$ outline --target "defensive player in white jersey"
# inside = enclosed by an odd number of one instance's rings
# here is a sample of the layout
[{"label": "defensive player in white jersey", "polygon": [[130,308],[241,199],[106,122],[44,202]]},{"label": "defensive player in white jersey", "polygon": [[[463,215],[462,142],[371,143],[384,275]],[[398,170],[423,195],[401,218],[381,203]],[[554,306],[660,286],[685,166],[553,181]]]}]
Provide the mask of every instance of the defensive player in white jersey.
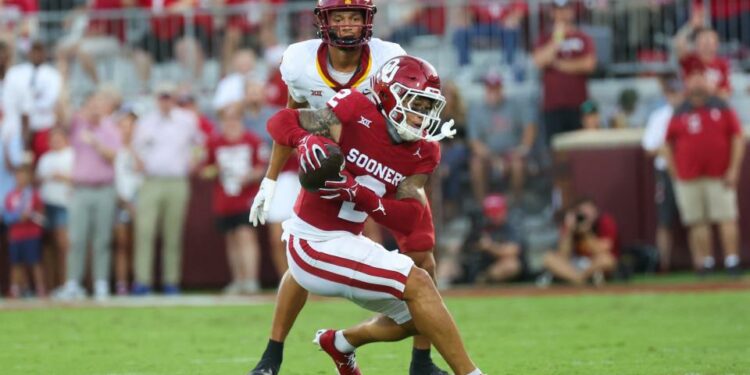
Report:
[{"label": "defensive player in white jersey", "polygon": [[[369,78],[384,62],[395,56],[405,55],[405,51],[397,44],[372,38],[372,21],[376,9],[370,0],[320,0],[315,10],[318,19],[320,39],[309,40],[291,45],[284,53],[280,70],[289,89],[288,108],[323,108],[328,100],[342,88],[352,88],[363,91],[369,88]],[[252,374],[276,374],[282,362],[283,344],[307,298],[307,292],[287,281],[286,274],[279,287],[276,307],[268,346]],[[416,265],[428,271],[434,277],[435,261],[432,251],[434,244],[434,229],[429,208],[421,223],[420,228],[408,236],[395,232],[394,236],[398,241],[400,250],[414,259]],[[418,375],[442,375],[447,373],[434,365],[430,356],[430,341],[422,337],[415,337],[409,374]],[[272,199],[279,170],[269,166],[267,177],[262,183],[261,192],[256,198],[255,206],[264,201],[268,204]],[[275,144],[273,153],[285,158],[292,152],[292,148]]]},{"label": "defensive player in white jersey", "polygon": [[[332,357],[340,375],[360,375],[353,349],[368,343],[399,340],[420,332],[431,340],[456,374],[465,375],[482,374],[466,353],[457,328],[428,273],[415,265],[412,259],[402,254],[389,251],[360,234],[368,215],[387,228],[408,234],[417,228],[426,211],[427,203],[423,188],[429,176],[439,163],[439,147],[436,141],[454,134],[451,120],[441,126],[439,115],[446,102],[440,91],[440,80],[434,68],[423,60],[409,56],[399,56],[387,61],[372,78],[372,92],[366,95],[355,90],[343,89],[327,102],[327,108],[315,110],[282,110],[269,120],[268,129],[275,143],[297,149],[302,170],[301,178],[303,187],[295,204],[295,216],[283,223],[290,273],[289,282],[316,294],[345,297],[365,308],[383,314],[367,322],[346,330],[319,330],[314,341]],[[280,164],[284,161],[272,155],[271,163]]]}]

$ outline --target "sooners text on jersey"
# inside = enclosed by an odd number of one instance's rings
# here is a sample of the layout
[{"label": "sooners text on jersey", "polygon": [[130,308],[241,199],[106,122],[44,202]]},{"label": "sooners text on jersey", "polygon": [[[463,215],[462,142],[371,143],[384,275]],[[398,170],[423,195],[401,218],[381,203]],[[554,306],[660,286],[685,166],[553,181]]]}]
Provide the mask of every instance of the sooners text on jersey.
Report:
[{"label": "sooners text on jersey", "polygon": [[[441,157],[438,142],[419,141],[394,144],[388,133],[386,120],[373,102],[360,92],[344,88],[327,103],[343,125],[339,145],[346,159],[346,170],[352,174],[359,183],[381,196],[393,198],[399,185],[406,177],[419,174],[430,174],[436,167]],[[354,209],[354,203],[324,200],[316,193],[301,190],[295,205],[295,212],[299,219],[316,228],[326,231],[343,230],[357,234],[361,233],[368,214]]]}]

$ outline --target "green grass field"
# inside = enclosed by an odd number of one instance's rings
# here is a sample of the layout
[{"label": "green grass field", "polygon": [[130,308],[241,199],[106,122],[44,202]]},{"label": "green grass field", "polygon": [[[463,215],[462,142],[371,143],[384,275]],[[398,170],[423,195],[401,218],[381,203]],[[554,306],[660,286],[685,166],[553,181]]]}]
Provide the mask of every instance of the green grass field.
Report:
[{"label": "green grass field", "polygon": [[[447,303],[458,323],[471,354],[486,373],[497,374],[750,374],[750,291],[682,294],[594,295],[530,297],[452,298]],[[246,374],[264,348],[272,311],[272,304],[251,306],[134,308],[65,308],[0,311],[0,374]],[[315,330],[324,327],[344,327],[368,317],[369,313],[346,301],[320,301],[309,303],[287,342],[283,374],[333,374],[328,358],[310,343]],[[375,344],[360,349],[358,356],[364,374],[407,374],[411,343],[406,341],[393,344]]]}]

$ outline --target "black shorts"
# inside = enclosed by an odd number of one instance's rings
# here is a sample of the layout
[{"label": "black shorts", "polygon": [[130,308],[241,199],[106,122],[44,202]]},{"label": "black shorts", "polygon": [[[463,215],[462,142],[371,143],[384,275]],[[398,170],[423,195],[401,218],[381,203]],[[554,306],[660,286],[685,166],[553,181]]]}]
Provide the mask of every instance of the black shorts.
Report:
[{"label": "black shorts", "polygon": [[655,177],[656,182],[655,187],[655,201],[657,209],[657,223],[662,226],[671,227],[678,217],[679,212],[677,206],[672,180],[667,171],[655,170]]},{"label": "black shorts", "polygon": [[220,231],[223,233],[227,233],[232,231],[243,226],[251,226],[249,219],[249,211],[244,213],[225,215],[221,216],[217,216],[215,221],[218,229]]},{"label": "black shorts", "polygon": [[567,109],[558,109],[546,111],[543,114],[545,140],[549,149],[551,148],[553,138],[555,135],[581,129],[581,111],[577,108],[569,108]]}]

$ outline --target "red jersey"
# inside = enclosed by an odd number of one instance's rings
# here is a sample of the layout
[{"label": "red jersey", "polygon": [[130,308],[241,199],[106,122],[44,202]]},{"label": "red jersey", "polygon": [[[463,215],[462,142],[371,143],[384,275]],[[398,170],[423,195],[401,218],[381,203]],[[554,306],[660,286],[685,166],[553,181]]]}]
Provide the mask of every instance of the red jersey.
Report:
[{"label": "red jersey", "polygon": [[[342,124],[341,136],[338,143],[346,160],[346,170],[354,176],[357,182],[383,197],[394,198],[398,186],[406,177],[419,174],[431,174],[440,161],[440,151],[438,143],[421,140],[414,142],[394,143],[389,135],[386,120],[373,102],[360,92],[343,89],[327,103]],[[361,233],[368,214],[354,209],[355,203],[325,200],[316,193],[312,193],[303,189],[298,196],[294,209],[297,216],[309,225],[324,231],[344,230],[356,234]]]},{"label": "red jersey", "polygon": [[259,188],[258,182],[242,186],[242,181],[252,170],[263,167],[266,161],[263,156],[267,153],[260,149],[264,147],[261,137],[246,131],[240,139],[231,141],[222,135],[212,138],[208,144],[208,163],[216,165],[219,170],[219,175],[213,189],[213,212],[218,215],[228,215],[244,213],[249,211],[251,203]]},{"label": "red jersey", "polygon": [[682,76],[687,77],[694,73],[703,73],[706,79],[711,86],[725,91],[731,91],[731,85],[729,80],[730,68],[729,61],[721,57],[716,57],[709,62],[705,62],[699,58],[697,54],[691,53],[682,57],[679,62]]},{"label": "red jersey", "polygon": [[484,24],[501,23],[513,12],[519,11],[525,16],[528,12],[528,4],[522,1],[515,1],[508,3],[501,3],[497,2],[477,4],[469,6],[477,23]]},{"label": "red jersey", "polygon": [[40,238],[43,233],[43,229],[39,222],[29,219],[22,220],[21,217],[26,213],[32,212],[41,215],[43,205],[37,190],[30,188],[22,190],[15,189],[8,194],[4,203],[4,216],[5,220],[8,225],[8,237],[10,241],[20,241],[30,239]]},{"label": "red jersey", "polygon": [[[543,109],[547,111],[551,110],[577,108],[588,98],[587,83],[587,74],[571,74],[560,71],[552,66],[547,66],[543,72]],[[561,44],[557,54],[557,60],[567,60],[578,59],[595,53],[594,43],[590,37],[578,29],[566,32],[564,40]],[[552,37],[552,33],[547,33],[536,43],[536,48],[546,45]]]},{"label": "red jersey", "polygon": [[676,109],[668,127],[666,138],[672,148],[679,180],[689,180],[704,177],[723,177],[729,165],[732,139],[741,134],[740,122],[735,112],[722,100],[716,97],[710,97],[702,107],[696,107],[687,101]]},{"label": "red jersey", "polygon": [[[89,32],[99,35],[111,35],[116,37],[122,42],[124,42],[126,38],[126,30],[125,21],[120,18],[104,17],[98,16],[94,13],[90,15],[88,28]],[[122,0],[94,0],[90,6],[90,8],[93,12],[104,11],[112,11],[124,8]]]}]

